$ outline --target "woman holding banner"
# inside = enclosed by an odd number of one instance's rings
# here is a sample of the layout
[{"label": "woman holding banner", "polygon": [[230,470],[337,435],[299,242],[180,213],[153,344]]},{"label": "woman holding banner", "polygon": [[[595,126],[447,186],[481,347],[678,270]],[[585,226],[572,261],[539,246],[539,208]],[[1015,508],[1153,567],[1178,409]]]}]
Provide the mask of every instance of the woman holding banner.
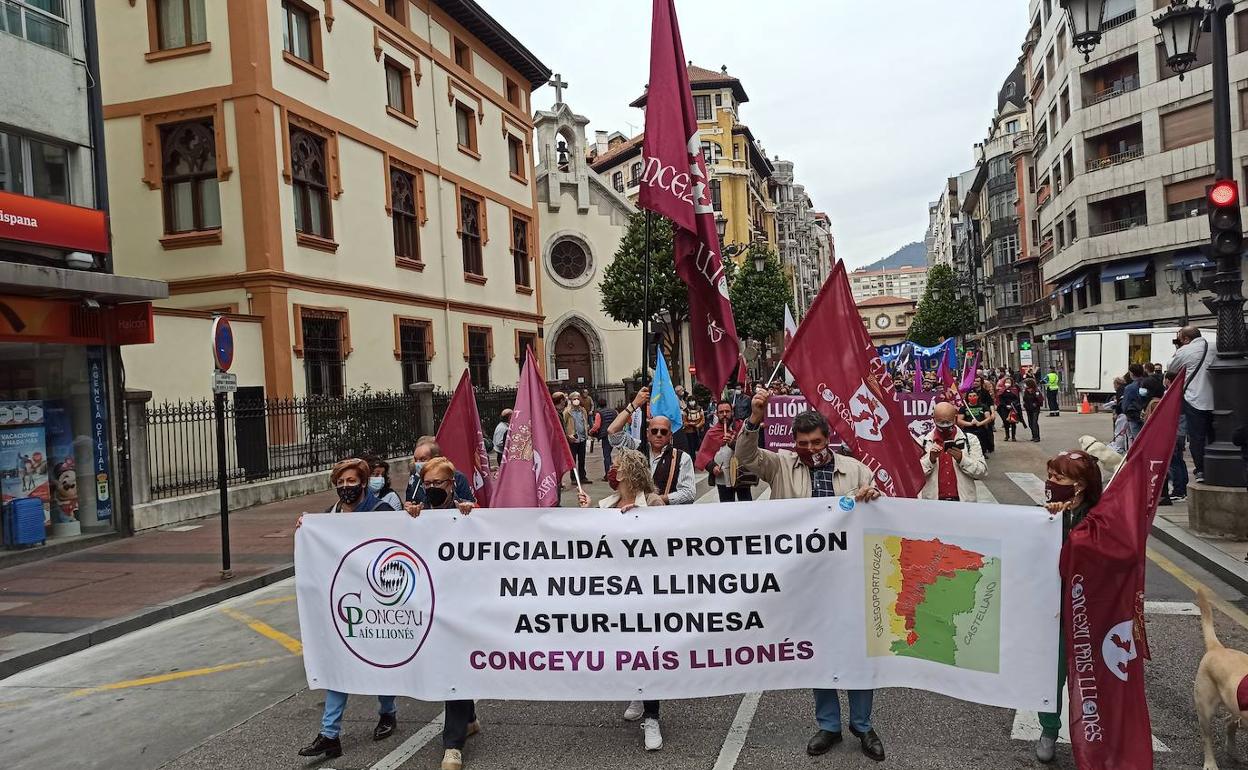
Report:
[{"label": "woman holding banner", "polygon": [[[1083,521],[1093,506],[1100,501],[1102,490],[1102,477],[1099,463],[1093,456],[1081,451],[1063,451],[1047,462],[1046,507],[1051,517],[1062,516],[1063,542],[1068,537],[1071,530]],[[1047,763],[1054,761],[1057,738],[1061,728],[1061,707],[1067,675],[1064,628],[1059,626],[1057,711],[1038,714],[1042,732],[1035,751],[1038,760]]]},{"label": "woman holding banner", "polygon": [[[638,450],[619,448],[614,452],[614,463],[607,477],[614,493],[599,502],[599,507],[605,509],[617,509],[624,512],[640,507],[663,506],[663,500],[656,492],[648,460]],[[623,715],[626,721],[635,721],[643,718],[644,743],[646,751],[655,751],[661,749],[663,744],[659,721],[660,702],[656,700],[630,701]],[[589,496],[583,490],[578,493],[578,501],[581,508],[589,508],[591,503]]]}]

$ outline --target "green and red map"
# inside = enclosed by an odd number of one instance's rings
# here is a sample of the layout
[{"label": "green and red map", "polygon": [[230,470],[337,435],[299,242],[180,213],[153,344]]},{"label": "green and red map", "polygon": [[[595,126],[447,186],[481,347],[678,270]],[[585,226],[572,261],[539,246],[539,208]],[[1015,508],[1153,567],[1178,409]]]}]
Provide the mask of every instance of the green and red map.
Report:
[{"label": "green and red map", "polygon": [[864,558],[866,574],[866,616],[867,650],[870,656],[906,656],[965,669],[998,673],[1000,658],[1001,565],[999,544],[988,541],[953,543],[940,539],[870,530],[864,533]]}]

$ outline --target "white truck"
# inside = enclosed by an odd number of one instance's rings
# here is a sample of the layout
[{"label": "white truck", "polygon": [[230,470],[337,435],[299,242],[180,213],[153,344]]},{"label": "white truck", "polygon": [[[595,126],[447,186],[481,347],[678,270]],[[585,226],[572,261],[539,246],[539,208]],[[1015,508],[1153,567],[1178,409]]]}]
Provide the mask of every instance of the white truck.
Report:
[{"label": "white truck", "polygon": [[[1114,378],[1125,375],[1130,364],[1136,362],[1144,364],[1160,363],[1164,366],[1172,357],[1176,348],[1173,343],[1180,327],[1145,327],[1147,328],[1075,332],[1075,357],[1074,388],[1081,394],[1112,394],[1114,390]],[[1216,330],[1201,329],[1202,335],[1216,347]]]}]

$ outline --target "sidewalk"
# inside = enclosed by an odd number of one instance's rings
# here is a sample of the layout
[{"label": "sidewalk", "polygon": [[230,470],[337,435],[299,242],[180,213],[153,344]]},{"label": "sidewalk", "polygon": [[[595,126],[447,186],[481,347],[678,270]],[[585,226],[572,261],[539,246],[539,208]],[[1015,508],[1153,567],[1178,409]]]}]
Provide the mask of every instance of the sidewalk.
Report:
[{"label": "sidewalk", "polygon": [[[0,569],[0,678],[148,626],[268,585],[293,575],[293,534],[300,513],[327,510],[336,498],[328,491],[230,513],[231,581],[220,578],[221,556],[220,520],[217,516],[151,531],[61,555]],[[586,458],[591,482],[584,487],[594,502],[611,493],[604,480],[601,452]],[[569,477],[562,504],[576,506],[576,491]],[[699,492],[705,492],[704,474],[699,474]],[[406,470],[394,476],[406,482]]]},{"label": "sidewalk", "polygon": [[1159,507],[1152,529],[1152,535],[1199,565],[1243,594],[1248,596],[1248,541],[1240,541],[1197,533],[1189,528],[1188,506],[1185,501],[1170,507]]}]

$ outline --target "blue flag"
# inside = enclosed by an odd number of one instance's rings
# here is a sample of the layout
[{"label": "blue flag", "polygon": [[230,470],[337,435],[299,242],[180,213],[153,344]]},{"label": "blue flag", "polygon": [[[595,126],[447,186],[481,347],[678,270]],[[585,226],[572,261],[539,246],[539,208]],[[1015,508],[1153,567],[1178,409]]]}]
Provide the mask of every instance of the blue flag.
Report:
[{"label": "blue flag", "polygon": [[652,417],[658,416],[667,417],[671,422],[673,432],[680,430],[683,424],[683,419],[681,405],[677,398],[664,357],[660,349],[657,356],[655,375],[651,384],[650,403],[650,413]]}]

